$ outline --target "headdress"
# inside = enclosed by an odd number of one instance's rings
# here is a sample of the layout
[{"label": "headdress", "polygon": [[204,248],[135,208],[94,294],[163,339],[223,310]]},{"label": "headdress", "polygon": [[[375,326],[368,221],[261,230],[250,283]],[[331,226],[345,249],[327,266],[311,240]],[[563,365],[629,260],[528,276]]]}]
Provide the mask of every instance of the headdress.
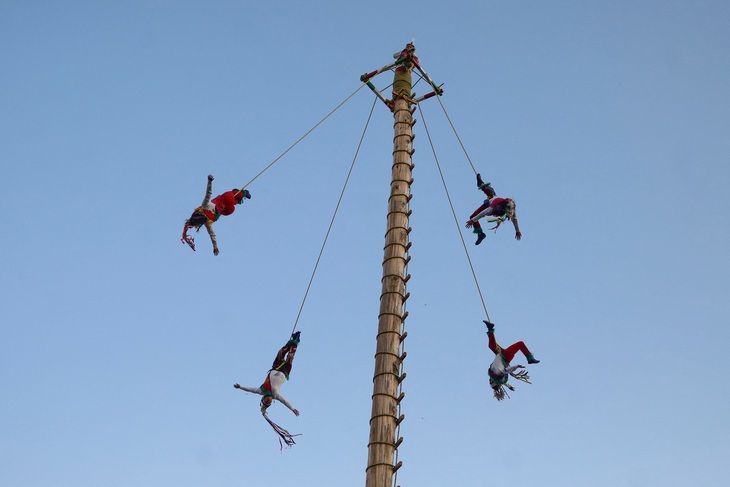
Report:
[{"label": "headdress", "polygon": [[491,223],[495,223],[497,224],[493,227],[488,230],[495,230],[506,220],[510,220],[515,217],[516,209],[516,205],[513,200],[509,199],[505,205],[504,215],[499,217],[494,218],[490,218],[487,220]]},{"label": "headdress", "polygon": [[239,189],[235,188],[232,190],[237,192],[234,194],[234,198],[238,201],[241,202],[244,198],[247,199],[251,199],[251,195],[249,191],[245,189]]},{"label": "headdress", "polygon": [[[513,386],[506,382],[502,384],[499,384],[495,382],[491,382],[490,378],[490,384],[493,390],[494,396],[498,401],[502,401],[506,398],[511,398],[508,394],[505,389],[505,387],[512,391],[516,390]],[[531,384],[529,376],[527,370],[522,370],[518,372],[510,372],[509,375],[518,380]]]}]

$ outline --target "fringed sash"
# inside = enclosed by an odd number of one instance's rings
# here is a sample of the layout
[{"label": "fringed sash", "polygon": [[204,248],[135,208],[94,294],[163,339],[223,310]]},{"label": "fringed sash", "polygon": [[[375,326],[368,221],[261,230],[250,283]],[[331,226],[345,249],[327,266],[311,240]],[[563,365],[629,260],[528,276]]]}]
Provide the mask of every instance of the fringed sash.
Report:
[{"label": "fringed sash", "polygon": [[285,429],[275,423],[270,419],[265,411],[261,413],[265,419],[279,436],[280,449],[283,449],[283,444],[286,443],[287,447],[292,447],[295,443],[293,436],[301,436],[301,434],[296,434],[292,435]]}]

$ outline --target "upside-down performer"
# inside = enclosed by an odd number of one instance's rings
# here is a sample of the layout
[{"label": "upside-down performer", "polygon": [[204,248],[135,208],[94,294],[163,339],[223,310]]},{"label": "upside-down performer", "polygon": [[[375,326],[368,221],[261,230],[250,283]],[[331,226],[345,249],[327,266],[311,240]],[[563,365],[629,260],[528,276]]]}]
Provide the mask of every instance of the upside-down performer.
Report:
[{"label": "upside-down performer", "polygon": [[520,231],[517,216],[515,203],[512,199],[497,197],[495,191],[489,182],[484,183],[480,175],[481,174],[477,174],[477,187],[484,192],[487,198],[482,205],[473,212],[466,224],[466,228],[473,228],[473,232],[477,234],[476,245],[479,245],[486,236],[479,222],[479,220],[485,216],[489,216],[493,217],[489,221],[498,223],[491,229],[496,229],[506,220],[511,220],[515,229],[515,238],[520,241],[522,236]]},{"label": "upside-down performer", "polygon": [[211,200],[212,192],[212,182],[215,178],[211,175],[208,175],[208,179],[205,197],[199,207],[194,210],[190,218],[186,220],[182,235],[181,242],[186,243],[195,251],[194,238],[187,235],[188,228],[195,228],[197,232],[204,225],[209,234],[213,247],[213,252],[216,257],[219,253],[216,234],[213,229],[213,223],[223,216],[231,215],[235,210],[235,205],[242,204],[244,199],[250,199],[251,195],[249,191],[245,189],[234,189],[217,196]]},{"label": "upside-down performer", "polygon": [[283,439],[287,446],[291,446],[295,444],[293,437],[299,435],[292,435],[285,429],[279,426],[269,419],[267,415],[267,409],[272,405],[274,400],[279,401],[292,411],[298,417],[300,412],[290,404],[280,391],[283,384],[288,379],[292,369],[293,361],[300,339],[300,332],[298,331],[293,334],[284,347],[279,350],[263,384],[258,387],[250,387],[242,386],[238,383],[234,384],[234,388],[263,396],[260,403],[261,407],[261,412],[264,417],[280,437],[280,446]]},{"label": "upside-down performer", "polygon": [[498,345],[494,336],[494,324],[488,321],[483,320],[487,327],[488,342],[490,350],[496,354],[495,358],[488,370],[489,382],[494,394],[494,397],[499,401],[509,397],[504,389],[505,387],[514,392],[514,387],[507,383],[510,376],[527,383],[530,383],[528,374],[526,370],[516,372],[517,369],[524,369],[524,365],[519,365],[511,366],[510,363],[518,351],[522,353],[527,359],[527,364],[536,364],[541,362],[534,357],[522,340],[515,343],[504,349]]}]

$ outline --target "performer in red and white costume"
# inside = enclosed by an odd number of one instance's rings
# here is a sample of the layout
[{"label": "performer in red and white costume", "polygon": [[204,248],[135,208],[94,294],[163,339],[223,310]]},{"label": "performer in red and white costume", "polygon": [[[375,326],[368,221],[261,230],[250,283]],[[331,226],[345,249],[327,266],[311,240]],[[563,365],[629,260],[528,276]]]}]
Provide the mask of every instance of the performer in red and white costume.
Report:
[{"label": "performer in red and white costume", "polygon": [[289,433],[287,430],[275,423],[268,417],[267,410],[272,404],[274,400],[279,401],[292,411],[297,416],[299,416],[299,411],[291,405],[281,393],[280,391],[283,384],[288,379],[291,372],[293,361],[300,339],[300,331],[292,334],[291,338],[284,347],[281,348],[277,354],[272,366],[263,384],[257,388],[242,386],[238,383],[234,384],[234,388],[264,396],[260,402],[261,408],[261,412],[264,418],[279,436],[280,440],[280,445],[283,449],[283,443],[290,447],[295,444],[294,437],[299,435]]},{"label": "performer in red and white costume", "polygon": [[477,182],[478,188],[484,192],[487,198],[481,206],[471,214],[469,219],[466,224],[466,228],[474,228],[473,232],[477,234],[476,246],[480,244],[486,236],[478,220],[486,216],[496,217],[497,224],[494,228],[498,228],[504,220],[511,220],[515,229],[515,239],[520,240],[522,236],[518,223],[515,203],[512,199],[497,197],[495,192],[490,183],[484,183],[480,175],[481,174],[477,174]]},{"label": "performer in red and white costume", "polygon": [[281,388],[285,381],[289,379],[295,354],[300,340],[300,332],[295,332],[285,346],[280,349],[264,382],[260,387],[250,387],[242,386],[238,383],[234,384],[234,388],[249,392],[263,396],[261,403],[261,411],[263,414],[270,405],[276,400],[282,403],[288,408],[298,417],[300,412],[295,408],[289,402],[281,393]]},{"label": "performer in red and white costume", "polygon": [[492,389],[497,400],[503,400],[506,394],[504,387],[515,390],[508,382],[510,375],[515,378],[529,383],[529,377],[526,371],[515,372],[519,369],[524,369],[524,365],[510,365],[517,352],[521,352],[526,358],[528,364],[536,364],[541,362],[534,357],[522,340],[515,343],[506,348],[500,347],[497,343],[494,334],[494,324],[484,320],[487,327],[488,342],[490,350],[496,354],[495,358],[488,370],[489,380]]},{"label": "performer in red and white costume", "polygon": [[186,234],[189,228],[195,228],[199,231],[200,227],[204,225],[209,234],[213,247],[213,252],[216,257],[219,253],[217,242],[217,237],[213,229],[213,223],[218,220],[220,216],[227,216],[232,214],[235,210],[235,205],[242,204],[244,199],[250,199],[251,195],[248,190],[235,188],[216,197],[211,200],[212,192],[212,182],[215,178],[211,175],[208,175],[208,179],[205,197],[200,206],[194,210],[191,216],[185,223],[181,241],[188,244],[195,251],[194,239]]}]

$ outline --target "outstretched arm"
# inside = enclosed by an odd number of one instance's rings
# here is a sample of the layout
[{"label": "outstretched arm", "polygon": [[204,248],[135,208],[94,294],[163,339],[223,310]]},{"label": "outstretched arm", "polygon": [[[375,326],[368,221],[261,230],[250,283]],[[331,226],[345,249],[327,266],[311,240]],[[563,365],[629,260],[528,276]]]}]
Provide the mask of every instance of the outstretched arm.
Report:
[{"label": "outstretched arm", "polygon": [[215,178],[211,175],[208,175],[208,179],[207,184],[205,197],[203,201],[201,206],[205,207],[209,204],[212,194],[212,182]]},{"label": "outstretched arm", "polygon": [[295,408],[288,402],[284,396],[279,393],[275,393],[271,396],[275,399],[279,401],[292,411],[296,416],[299,416],[299,411]]},{"label": "outstretched arm", "polygon": [[511,374],[512,373],[516,370],[519,369],[523,369],[526,367],[522,365],[516,365],[514,366],[510,366],[505,368],[505,370],[506,372]]},{"label": "outstretched arm", "polygon": [[263,395],[263,392],[262,392],[260,387],[258,387],[252,388],[254,387],[241,386],[240,384],[236,383],[233,387],[237,389],[256,394]]},{"label": "outstretched arm", "polygon": [[[484,203],[478,208],[470,215],[470,219],[473,219],[479,214],[490,207],[488,200],[487,199],[485,203]],[[485,215],[480,215],[478,219],[484,216]]]},{"label": "outstretched arm", "polygon": [[512,217],[511,220],[515,229],[515,237],[518,241],[521,240],[522,235],[519,226],[516,211]]},{"label": "outstretched arm", "polygon": [[[471,221],[475,222],[486,216],[491,215],[491,208],[487,205],[482,205],[481,210],[477,210],[470,218]],[[486,206],[486,208],[483,207]]]},{"label": "outstretched arm", "polygon": [[207,230],[211,240],[213,247],[213,252],[216,257],[219,253],[219,250],[217,244],[217,237],[214,231],[213,227],[213,223],[209,221],[208,220],[205,224],[206,230]]}]

